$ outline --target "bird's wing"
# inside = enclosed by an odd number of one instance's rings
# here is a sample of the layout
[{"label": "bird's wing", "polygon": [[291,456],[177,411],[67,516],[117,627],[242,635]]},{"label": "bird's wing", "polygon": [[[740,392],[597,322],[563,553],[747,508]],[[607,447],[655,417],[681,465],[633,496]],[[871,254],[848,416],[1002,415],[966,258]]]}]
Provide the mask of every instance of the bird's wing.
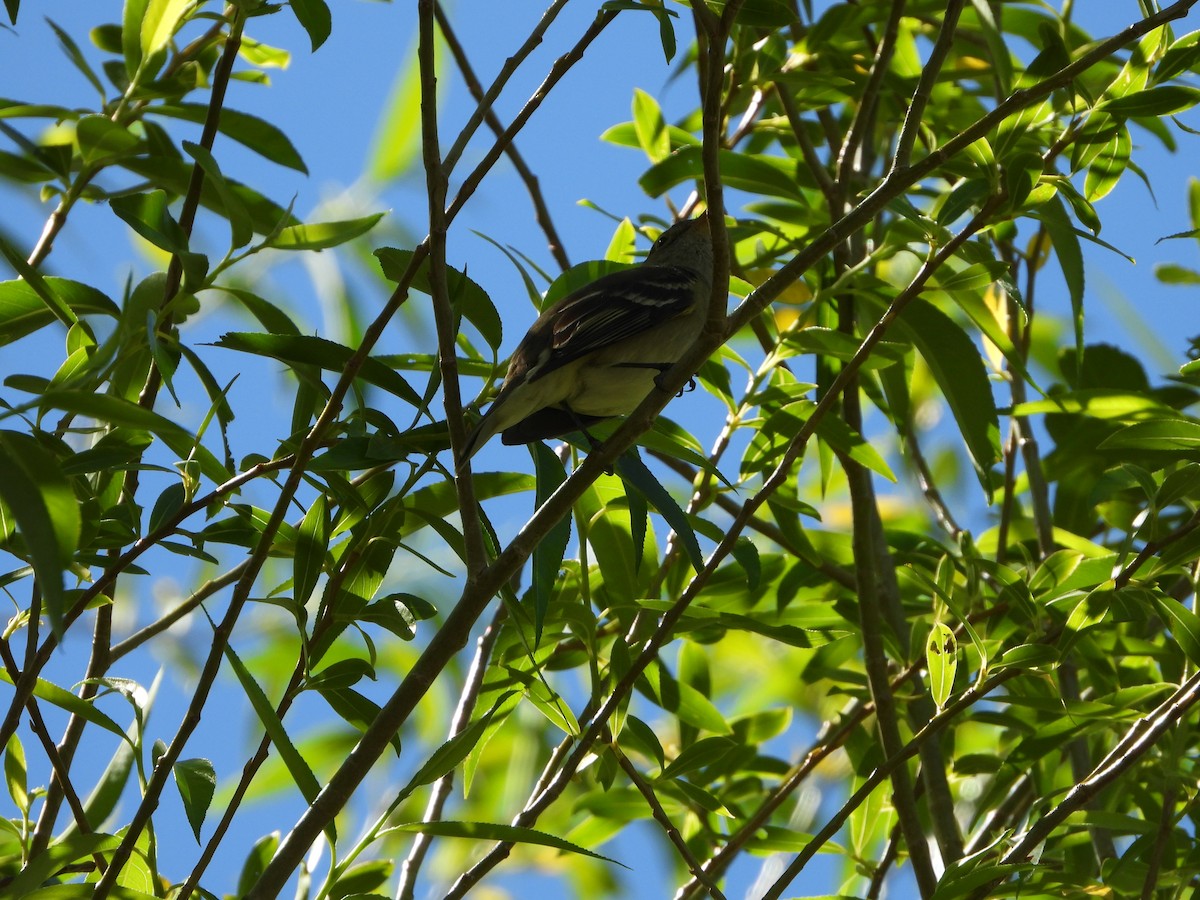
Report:
[{"label": "bird's wing", "polygon": [[[696,301],[694,273],[680,267],[644,265],[606,275],[564,299],[554,310],[553,328],[548,352],[530,379],[537,379],[583,356],[642,333],[665,321],[687,313]],[[655,363],[672,361],[648,359],[638,362]]]}]

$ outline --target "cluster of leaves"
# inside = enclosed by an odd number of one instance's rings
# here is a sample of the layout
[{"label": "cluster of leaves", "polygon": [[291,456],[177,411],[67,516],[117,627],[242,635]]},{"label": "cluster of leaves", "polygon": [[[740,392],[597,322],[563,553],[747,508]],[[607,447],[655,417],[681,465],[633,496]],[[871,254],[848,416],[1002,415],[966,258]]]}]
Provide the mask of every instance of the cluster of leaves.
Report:
[{"label": "cluster of leaves", "polygon": [[[721,425],[689,428],[662,415],[629,451],[639,419],[595,431],[602,443],[568,476],[561,456],[534,444],[532,471],[455,476],[446,449],[464,430],[458,375],[496,382],[502,320],[482,286],[444,264],[444,231],[514,135],[488,119],[503,73],[448,153],[436,144],[434,21],[468,83],[469,63],[439,5],[423,1],[417,77],[433,220],[425,243],[375,253],[393,295],[353,347],[304,334],[293,309],[243,280],[250,256],[328,249],[368,234],[380,216],[311,223],[223,173],[213,149],[218,133],[298,173],[305,164],[278,127],[224,105],[232,80],[258,81],[285,56],[242,33],[276,5],[129,0],[121,23],[92,29],[101,71],[61,28],[62,50],[100,94],[94,109],[0,100],[1,176],[36,189],[55,210],[30,254],[0,240],[17,278],[0,284],[0,342],[16,347],[53,329],[66,334],[66,357],[51,375],[9,374],[0,401],[0,548],[17,562],[0,581],[19,609],[0,641],[11,700],[0,736],[14,814],[0,830],[0,885],[12,896],[186,896],[195,891],[256,780],[281,772],[308,807],[284,840],[270,833],[246,857],[237,895],[272,897],[298,869],[302,897],[372,896],[396,876],[409,897],[432,838],[442,836],[439,870],[459,873],[447,896],[462,896],[520,845],[522,862],[560,871],[589,895],[623,889],[596,847],[645,819],[661,831],[686,896],[716,895],[751,854],[788,853],[789,865],[764,894],[779,897],[822,849],[837,851],[842,892],[875,897],[887,879],[913,878],[922,896],[1176,892],[1200,877],[1191,707],[1200,697],[1200,621],[1193,608],[1200,571],[1200,371],[1194,361],[1158,385],[1127,350],[1089,341],[1082,242],[1101,244],[1098,202],[1139,168],[1131,129],[1174,150],[1174,117],[1199,103],[1200,33],[1175,34],[1192,1],[1155,11],[1106,42],[1044,6],[977,2],[791,4],[782,0],[691,4],[697,37],[680,65],[699,76],[701,102],[673,123],[648,93],[605,138],[646,154],[645,193],[736,212],[720,232],[739,304],[693,366]],[[113,298],[95,285],[44,274],[55,239],[81,204],[101,202],[162,255],[164,268]],[[156,691],[115,676],[119,659],[164,642],[176,621],[217,607],[188,713],[167,741],[146,722]],[[295,397],[284,429],[234,457],[233,404],[209,353],[284,365]],[[215,805],[217,771],[210,759],[182,757],[221,670],[248,696],[262,740]],[[175,556],[203,566],[186,599],[115,639],[112,606]],[[656,22],[668,61],[676,55],[677,11],[652,0],[607,3],[580,42],[555,62],[541,97],[618,14]],[[430,296],[439,352],[370,355],[411,290]],[[202,854],[184,879],[160,870],[161,796],[173,777]],[[217,302],[232,302],[258,325],[203,349],[187,341],[189,318]],[[73,693],[42,676],[65,634],[91,626],[93,650]],[[555,280],[508,247],[535,303],[547,303],[604,268],[577,265]],[[331,757],[298,740],[295,706],[314,697],[340,750]],[[511,541],[478,503],[528,494],[538,511]],[[71,760],[108,734],[121,742],[94,790],[76,784]],[[448,203],[444,187],[482,121],[499,136]],[[363,812],[345,804],[376,766],[401,787]],[[290,3],[316,50],[332,28],[323,0]],[[203,397],[208,414],[191,430],[166,414],[163,393]],[[192,236],[198,210],[228,224],[228,248],[214,252]],[[460,596],[428,598],[414,568],[462,577]],[[281,633],[250,656],[232,646],[254,638],[250,604]],[[430,690],[458,697],[453,718],[413,715]],[[808,801],[823,780],[843,784],[848,800],[834,812]],[[109,692],[129,699],[135,721],[124,729],[96,703]],[[46,788],[28,787],[29,735],[45,749]],[[900,478],[923,503],[888,504],[875,485]],[[638,230],[623,220],[608,255],[628,262]],[[944,403],[954,426],[933,431],[921,423]],[[50,734],[43,709],[69,714],[61,739]],[[179,121],[204,125],[196,143],[175,137]],[[1043,306],[1071,323],[1062,346]],[[550,23],[543,20],[511,62],[518,65]],[[53,122],[35,138],[7,121]],[[385,672],[400,684],[380,695],[369,683]],[[975,478],[961,485],[956,461],[965,451]],[[1196,274],[1177,265],[1162,280],[1187,283]],[[1193,188],[1193,229],[1200,230],[1200,189]],[[451,775],[466,789],[450,810]]]}]

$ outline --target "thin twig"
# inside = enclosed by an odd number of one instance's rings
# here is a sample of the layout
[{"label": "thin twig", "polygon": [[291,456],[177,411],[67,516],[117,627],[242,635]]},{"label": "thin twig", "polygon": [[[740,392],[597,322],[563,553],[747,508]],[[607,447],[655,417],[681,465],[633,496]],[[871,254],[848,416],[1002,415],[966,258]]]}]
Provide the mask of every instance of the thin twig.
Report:
[{"label": "thin twig", "polygon": [[902,169],[908,165],[925,110],[931,98],[933,89],[956,38],[956,29],[965,0],[950,0],[938,27],[938,34],[928,59],[923,68],[907,112],[897,143],[897,147],[891,169]]},{"label": "thin twig", "polygon": [[[491,85],[478,102],[470,117],[463,127],[453,145],[440,163],[447,176],[455,169],[458,161],[470,140],[518,67],[541,43],[545,33],[566,4],[568,0],[553,0],[521,46],[512,56],[508,57]],[[611,19],[616,13],[610,13],[607,18]],[[512,142],[510,137],[504,144]]]},{"label": "thin twig", "polygon": [[[421,90],[421,132],[429,222],[428,253],[428,278],[438,344],[438,362],[453,457],[458,460],[466,440],[466,431],[457,363],[455,318],[450,299],[446,268],[446,245],[448,222],[445,210],[449,167],[442,168],[438,131],[436,50],[434,0],[418,0],[418,55]],[[465,513],[476,508],[473,478],[459,477],[454,480],[459,509],[464,511],[462,526],[468,577],[485,563],[482,529],[479,518]]]},{"label": "thin twig", "polygon": [[767,892],[762,896],[762,900],[778,900],[783,891],[800,873],[821,847],[835,836],[855,809],[862,805],[876,788],[891,776],[892,772],[917,754],[922,744],[942,731],[959,713],[987,695],[1004,683],[1023,673],[1014,668],[997,672],[981,683],[967,690],[958,699],[947,706],[909,741],[898,756],[890,757],[872,772],[860,787],[814,836]]},{"label": "thin twig", "polygon": [[[1134,722],[1122,739],[1082,782],[1078,783],[1014,844],[999,860],[1001,867],[1026,863],[1034,851],[1067,818],[1084,807],[1106,787],[1134,766],[1168,729],[1175,726],[1200,699],[1200,672],[1192,676],[1169,698],[1148,715]],[[986,897],[1001,878],[974,892],[973,898]]]},{"label": "thin twig", "polygon": [[889,16],[878,44],[869,74],[852,121],[844,137],[837,156],[837,182],[844,186],[851,182],[850,173],[859,169],[857,156],[878,105],[879,95],[893,56],[899,31],[899,24],[906,6],[905,0],[892,0]]},{"label": "thin twig", "polygon": [[670,842],[693,876],[702,883],[715,900],[725,900],[725,896],[714,882],[710,881],[691,852],[678,829],[673,823],[656,796],[652,787],[615,743],[608,750],[614,754],[618,764],[645,800],[655,821],[659,823]]},{"label": "thin twig", "polygon": [[[500,604],[487,627],[476,642],[476,650],[465,679],[463,689],[450,724],[449,737],[454,738],[470,723],[491,655],[507,612],[507,606]],[[433,839],[432,835],[423,832],[416,835],[401,868],[396,894],[397,900],[412,900],[415,894],[416,879]],[[422,821],[427,822],[439,821],[453,787],[453,769],[434,782]]]},{"label": "thin twig", "polygon": [[[535,219],[546,236],[548,249],[561,269],[566,270],[571,266],[562,241],[557,232],[537,178],[517,148],[514,141],[505,146],[505,152],[525,186],[534,208]],[[468,89],[477,103],[483,104],[485,93],[441,3],[436,1],[434,10],[439,29],[451,52]],[[483,118],[496,137],[502,137],[505,129],[493,110],[488,108]]]},{"label": "thin twig", "polygon": [[[440,628],[348,756],[290,832],[248,896],[252,898],[274,898],[323,828],[341,809],[449,660],[464,647],[472,626],[495,595],[533,551],[528,525],[499,558],[466,586],[461,597]],[[428,256],[428,239],[418,245],[391,298],[365,332],[359,347],[347,365],[327,404],[296,453],[296,464],[264,529],[264,545],[269,545],[300,482],[300,472],[334,419],[351,381],[405,299],[413,278]],[[555,62],[545,80],[506,131],[465,180],[445,216],[448,225],[513,138],[553,88],[617,14],[609,10],[596,18],[571,50]],[[589,460],[567,482],[580,492],[605,470]],[[571,508],[552,501],[542,507],[554,524]],[[265,560],[265,551],[256,554],[240,586],[249,582]],[[544,517],[539,527],[549,530]],[[555,496],[566,496],[561,486]]]}]

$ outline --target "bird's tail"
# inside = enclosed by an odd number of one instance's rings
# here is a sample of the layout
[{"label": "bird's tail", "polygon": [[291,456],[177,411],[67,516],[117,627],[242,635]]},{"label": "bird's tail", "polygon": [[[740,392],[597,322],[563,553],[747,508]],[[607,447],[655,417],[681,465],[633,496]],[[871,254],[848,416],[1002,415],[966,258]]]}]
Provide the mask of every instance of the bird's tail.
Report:
[{"label": "bird's tail", "polygon": [[469,433],[463,445],[458,459],[456,463],[456,473],[460,474],[467,463],[482,446],[495,435],[498,429],[496,419],[492,414],[493,410],[489,410]]}]

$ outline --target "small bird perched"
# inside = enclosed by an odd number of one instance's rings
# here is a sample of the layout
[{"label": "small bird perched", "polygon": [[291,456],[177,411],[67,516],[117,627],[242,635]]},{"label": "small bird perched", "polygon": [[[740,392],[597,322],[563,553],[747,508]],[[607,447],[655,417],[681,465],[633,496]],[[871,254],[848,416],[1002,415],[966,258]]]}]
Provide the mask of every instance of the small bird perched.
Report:
[{"label": "small bird perched", "polygon": [[656,378],[671,367],[695,342],[707,317],[712,287],[713,252],[706,212],[694,219],[677,222],[660,235],[642,264],[603,276],[565,297],[540,315],[513,353],[503,385],[487,413],[466,438],[458,468],[497,432],[508,446],[559,437],[609,417],[628,414],[651,392]]}]

